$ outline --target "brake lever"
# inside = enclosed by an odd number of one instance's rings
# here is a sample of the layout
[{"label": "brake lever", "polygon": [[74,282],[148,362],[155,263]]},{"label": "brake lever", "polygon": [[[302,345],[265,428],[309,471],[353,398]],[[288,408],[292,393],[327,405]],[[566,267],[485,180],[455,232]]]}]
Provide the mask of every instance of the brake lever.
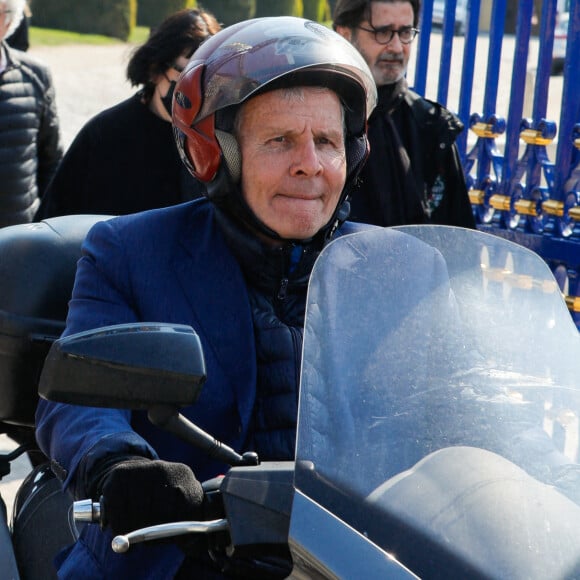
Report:
[{"label": "brake lever", "polygon": [[[165,523],[138,529],[126,534],[116,536],[112,542],[112,549],[117,553],[126,553],[132,544],[182,535],[189,533],[214,533],[228,530],[228,524],[225,518],[205,521],[188,521]],[[99,502],[94,502],[90,499],[74,501],[73,508],[74,520],[78,522],[99,523],[101,515],[101,507]]]},{"label": "brake lever", "polygon": [[117,553],[123,553],[127,552],[132,544],[178,536],[190,533],[214,533],[229,530],[226,518],[201,522],[203,521],[193,521],[173,522],[164,524],[160,524],[139,529],[126,534],[114,537],[112,544],[113,551]]}]

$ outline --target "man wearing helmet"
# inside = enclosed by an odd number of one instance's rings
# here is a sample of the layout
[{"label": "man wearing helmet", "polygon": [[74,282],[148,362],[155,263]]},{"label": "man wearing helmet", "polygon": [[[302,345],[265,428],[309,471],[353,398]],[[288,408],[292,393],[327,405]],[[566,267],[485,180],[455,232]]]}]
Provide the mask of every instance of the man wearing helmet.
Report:
[{"label": "man wearing helmet", "polygon": [[[337,34],[318,24],[297,18],[281,17],[252,20],[234,25],[213,36],[195,52],[176,86],[172,117],[179,151],[190,173],[207,184],[207,199],[100,222],[88,234],[78,266],[65,335],[116,323],[158,321],[191,325],[200,336],[205,355],[208,380],[196,405],[183,410],[186,417],[238,452],[256,451],[262,460],[293,459],[297,408],[298,382],[307,283],[316,257],[331,238],[366,227],[346,222],[349,191],[367,154],[366,121],[377,99],[371,72],[355,49]],[[201,569],[207,564],[194,557],[186,560],[177,543],[139,544],[122,556],[110,550],[111,535],[159,522],[201,518],[203,493],[199,482],[224,472],[228,467],[151,426],[144,415],[120,410],[97,410],[41,401],[37,413],[37,436],[42,450],[51,457],[55,471],[75,497],[105,498],[108,526],[86,525],[79,541],[59,557],[59,578],[71,578],[81,570],[83,577],[167,578]]]}]

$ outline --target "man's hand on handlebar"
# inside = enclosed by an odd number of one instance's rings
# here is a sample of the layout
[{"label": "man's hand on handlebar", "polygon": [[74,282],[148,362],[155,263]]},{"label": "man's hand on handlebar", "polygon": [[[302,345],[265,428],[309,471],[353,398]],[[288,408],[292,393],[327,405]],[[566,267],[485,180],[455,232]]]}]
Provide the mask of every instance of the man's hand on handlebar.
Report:
[{"label": "man's hand on handlebar", "polygon": [[101,513],[101,525],[110,527],[115,535],[123,534],[136,529],[167,522],[203,519],[204,494],[201,484],[195,477],[191,469],[186,464],[141,458],[134,458],[114,464],[102,480]]}]

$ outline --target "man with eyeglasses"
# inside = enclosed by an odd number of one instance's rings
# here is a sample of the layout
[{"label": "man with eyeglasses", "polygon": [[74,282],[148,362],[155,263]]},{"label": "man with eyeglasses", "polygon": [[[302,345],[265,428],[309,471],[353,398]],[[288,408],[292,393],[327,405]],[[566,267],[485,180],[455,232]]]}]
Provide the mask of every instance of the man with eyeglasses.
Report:
[{"label": "man with eyeglasses", "polygon": [[338,0],[334,11],[333,28],[355,46],[367,62],[378,88],[378,105],[369,120],[370,156],[360,175],[360,188],[352,195],[350,220],[384,226],[390,226],[420,223],[433,223],[474,228],[475,224],[464,175],[455,141],[463,127],[462,122],[452,113],[437,103],[424,99],[409,88],[405,77],[413,41],[419,32],[420,0]]}]

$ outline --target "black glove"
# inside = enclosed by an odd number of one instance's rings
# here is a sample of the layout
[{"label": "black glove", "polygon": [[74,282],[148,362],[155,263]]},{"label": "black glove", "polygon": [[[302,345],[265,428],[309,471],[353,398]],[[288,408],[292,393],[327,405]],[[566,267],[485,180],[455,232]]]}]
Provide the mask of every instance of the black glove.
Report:
[{"label": "black glove", "polygon": [[118,535],[140,528],[166,522],[203,519],[204,494],[201,484],[195,477],[191,469],[186,464],[140,458],[134,458],[115,464],[102,480],[101,519],[103,525],[111,527],[113,534]]}]

